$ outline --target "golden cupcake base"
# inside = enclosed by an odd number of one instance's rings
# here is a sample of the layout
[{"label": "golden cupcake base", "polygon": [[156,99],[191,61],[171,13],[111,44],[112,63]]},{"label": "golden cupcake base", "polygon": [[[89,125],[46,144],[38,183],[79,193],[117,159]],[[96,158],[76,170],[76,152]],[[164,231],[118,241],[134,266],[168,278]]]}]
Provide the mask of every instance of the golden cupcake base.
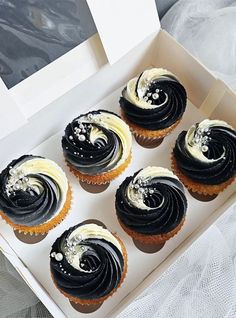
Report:
[{"label": "golden cupcake base", "polygon": [[155,235],[148,235],[139,233],[134,231],[129,228],[118,218],[118,220],[120,224],[123,229],[128,235],[132,237],[133,240],[136,247],[142,251],[144,251],[147,253],[152,253],[159,251],[164,246],[165,242],[176,235],[181,229],[184,223],[185,219],[184,217],[183,219],[177,227],[171,231],[166,233]]},{"label": "golden cupcake base", "polygon": [[143,138],[147,142],[149,141],[150,143],[155,141],[156,140],[163,140],[171,131],[177,127],[181,120],[182,119],[177,120],[175,123],[168,127],[163,129],[155,130],[148,130],[138,126],[130,121],[126,116],[124,112],[125,111],[121,111],[121,116],[122,118],[130,128],[131,131],[134,135],[136,139],[136,141],[138,137]]},{"label": "golden cupcake base", "polygon": [[228,180],[222,183],[214,185],[202,184],[192,180],[189,177],[185,176],[179,168],[176,160],[174,156],[174,154],[172,154],[172,159],[171,157],[172,165],[171,163],[173,172],[178,176],[178,177],[188,190],[191,195],[198,200],[207,202],[208,201],[215,199],[218,194],[223,191],[235,180],[236,176],[236,175],[231,178]]},{"label": "golden cupcake base", "polygon": [[129,155],[127,158],[124,163],[117,167],[117,168],[107,172],[101,174],[95,175],[90,175],[84,174],[77,170],[66,160],[66,162],[70,170],[75,176],[79,178],[79,180],[88,184],[95,185],[101,185],[109,183],[120,175],[127,168],[131,161],[132,157],[131,151]]}]

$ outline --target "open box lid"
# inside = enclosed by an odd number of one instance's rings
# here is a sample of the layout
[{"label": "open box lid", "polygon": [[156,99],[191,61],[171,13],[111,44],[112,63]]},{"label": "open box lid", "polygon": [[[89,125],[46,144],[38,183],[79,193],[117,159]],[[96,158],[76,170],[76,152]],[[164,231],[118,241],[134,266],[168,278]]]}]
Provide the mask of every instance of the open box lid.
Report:
[{"label": "open box lid", "polygon": [[153,32],[159,31],[160,27],[160,23],[157,12],[155,0],[121,0],[117,1],[105,0],[96,1],[92,0],[87,0],[91,12],[99,34],[109,62],[112,64],[116,62]]},{"label": "open box lid", "polygon": [[2,98],[0,111],[1,119],[4,118],[5,124],[1,130],[0,136],[0,140],[26,123],[34,115],[86,79],[94,74],[109,61],[112,65],[152,33],[161,29],[156,7],[155,0],[122,0],[118,1],[104,0],[97,1],[89,0],[87,1],[99,33],[95,35],[46,66],[10,89],[9,90],[1,80],[0,87],[0,95]]}]

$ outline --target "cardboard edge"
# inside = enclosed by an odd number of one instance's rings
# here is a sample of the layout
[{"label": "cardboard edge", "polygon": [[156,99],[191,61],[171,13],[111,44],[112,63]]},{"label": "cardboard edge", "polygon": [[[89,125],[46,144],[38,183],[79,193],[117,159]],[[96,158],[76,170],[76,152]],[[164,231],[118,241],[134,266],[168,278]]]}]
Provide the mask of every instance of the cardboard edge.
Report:
[{"label": "cardboard edge", "polygon": [[0,94],[1,98],[0,115],[2,122],[0,134],[0,141],[5,138],[17,129],[23,126],[27,123],[27,120],[24,115],[19,108],[12,97],[9,94],[8,90],[5,84],[1,78],[0,79]]},{"label": "cardboard edge", "polygon": [[[214,84],[217,79],[211,71],[210,71],[199,61],[187,50],[179,43],[167,32],[165,30],[161,29],[159,33],[159,38],[160,44],[153,53],[152,62],[154,65],[156,60],[158,60],[164,69],[168,62],[169,66],[169,70],[176,74],[177,76],[186,88],[188,92],[189,98],[194,105],[199,108],[200,106],[207,96],[211,88]],[[185,66],[184,71],[180,70],[180,66],[184,60]],[[197,90],[194,82],[198,81],[198,85]],[[202,77],[205,81],[200,81]],[[165,50],[166,54],[162,54]],[[180,77],[177,73],[181,73]],[[194,72],[196,68],[198,71]],[[178,60],[178,63],[174,62]]]},{"label": "cardboard edge", "polygon": [[[135,0],[128,2],[123,0],[111,6],[109,0],[101,0],[99,3],[92,0],[86,0],[99,34],[108,60],[111,66],[112,65],[117,62],[128,53],[141,43],[152,34],[157,32],[158,33],[161,27],[157,6],[155,0],[145,0],[139,3],[137,7],[143,6],[142,7],[146,8],[145,13],[142,9],[142,12],[135,10]],[[122,35],[122,41],[127,38],[127,33],[131,36],[135,34],[139,35],[134,42],[130,46],[130,38],[128,43],[119,46],[118,49],[114,45],[108,35],[117,30],[119,31],[116,41],[121,44],[119,36]],[[137,26],[136,16],[141,22],[146,14],[148,12],[148,24],[151,20],[148,29],[145,25],[140,28],[140,21]],[[130,35],[128,31],[133,29],[130,25],[132,22],[132,16],[136,26],[139,30]],[[126,12],[128,12],[130,18],[127,20]],[[118,26],[121,26],[121,22],[123,27],[118,30]],[[114,6],[117,9],[114,16]],[[109,16],[113,18],[109,21]],[[101,10],[101,6],[103,7],[103,11]],[[126,5],[125,11],[123,10]],[[109,30],[109,32],[105,31]]]},{"label": "cardboard edge", "polygon": [[[101,67],[107,63],[106,57],[98,32],[96,34],[57,59],[15,86],[8,90],[9,95],[15,102],[26,118],[30,118],[38,112],[56,100],[82,82],[97,72]],[[76,66],[74,63],[76,60]]]}]

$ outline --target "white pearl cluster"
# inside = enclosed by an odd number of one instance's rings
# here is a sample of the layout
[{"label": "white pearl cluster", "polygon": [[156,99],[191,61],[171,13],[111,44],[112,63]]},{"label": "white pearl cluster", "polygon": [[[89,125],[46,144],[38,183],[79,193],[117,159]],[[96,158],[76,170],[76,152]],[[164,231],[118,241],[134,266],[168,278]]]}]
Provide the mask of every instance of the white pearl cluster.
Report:
[{"label": "white pearl cluster", "polygon": [[193,138],[193,143],[199,147],[200,147],[202,152],[207,152],[208,150],[208,145],[207,147],[208,142],[212,139],[211,138],[210,136],[209,138],[210,132],[209,128],[201,129],[203,128],[198,128],[195,133],[195,134]]},{"label": "white pearl cluster", "polygon": [[[151,105],[155,105],[153,106],[158,107],[165,105],[168,102],[169,98],[167,94],[161,89],[156,89],[154,93],[148,92],[146,95],[145,93],[142,99],[147,103]],[[163,93],[165,96],[165,100],[162,102],[158,104],[156,101],[158,101],[160,98],[160,92],[164,92]],[[146,90],[146,91],[148,90],[150,85],[149,85]]]},{"label": "white pearl cluster", "polygon": [[141,177],[140,177],[135,180],[134,179],[130,185],[130,188],[137,192],[138,194],[139,199],[143,199],[147,197],[150,193],[151,195],[155,192],[155,188],[147,188],[148,182],[148,180]]},{"label": "white pearl cluster", "polygon": [[61,253],[52,252],[51,255],[52,258],[56,258],[54,259],[59,262],[63,260],[63,254]]},{"label": "white pearl cluster", "polygon": [[[59,253],[53,252],[52,251],[51,256],[53,259],[54,257],[57,262],[61,262],[62,261],[64,257],[62,253],[58,252]],[[61,263],[59,263],[60,270],[65,274],[68,274],[69,276],[72,274],[68,273],[67,272],[63,267]]]},{"label": "white pearl cluster", "polygon": [[[66,258],[69,264],[73,264],[73,260],[76,255],[80,255],[80,258],[85,251],[89,249],[88,248],[87,246],[80,245],[80,244],[82,240],[82,236],[80,235],[81,234],[77,235],[71,239],[67,238],[66,241],[64,248]],[[80,262],[80,264],[79,264],[82,269],[85,265],[84,263]]]},{"label": "white pearl cluster", "polygon": [[[74,129],[74,133],[75,135],[78,139],[78,140],[82,142],[86,140],[86,138],[85,134],[87,133],[87,129],[86,129],[87,127],[81,123],[80,122],[79,127],[75,127]],[[72,137],[73,139],[73,136]]]},{"label": "white pearl cluster", "polygon": [[155,93],[152,93],[148,92],[143,98],[144,101],[150,104],[152,104],[152,100],[148,98],[152,97],[153,100],[157,100],[159,97],[159,92],[163,90],[157,89],[156,88]]},{"label": "white pearl cluster", "polygon": [[29,191],[29,194],[32,190],[36,191],[37,189],[33,186],[30,184],[30,180],[29,179],[20,168],[14,168],[10,166],[9,169],[9,177],[6,184],[6,193],[8,196],[13,195],[15,195],[15,192],[20,190],[25,191]]}]

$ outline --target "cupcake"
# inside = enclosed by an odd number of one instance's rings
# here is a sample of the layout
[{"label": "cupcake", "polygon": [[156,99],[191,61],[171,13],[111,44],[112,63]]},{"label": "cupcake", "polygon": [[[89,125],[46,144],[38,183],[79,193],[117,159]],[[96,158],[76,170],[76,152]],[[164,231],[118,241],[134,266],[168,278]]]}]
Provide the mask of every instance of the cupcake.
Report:
[{"label": "cupcake", "polygon": [[50,255],[50,266],[52,278],[59,291],[70,300],[70,302],[82,305],[84,308],[96,305],[100,306],[104,301],[115,292],[122,283],[125,277],[127,269],[127,257],[126,250],[122,241],[115,235],[103,227],[93,223],[88,223],[84,222],[72,227],[64,232],[54,243]]},{"label": "cupcake", "polygon": [[62,138],[62,147],[65,158],[70,169],[80,180],[82,186],[88,190],[99,189],[99,185],[107,187],[111,181],[122,173],[131,161],[131,155],[132,137],[129,128],[124,121],[120,119],[120,117],[113,113],[105,110],[100,110],[96,111],[92,111],[86,114],[81,115],[68,124],[65,130],[65,134]]},{"label": "cupcake", "polygon": [[61,168],[54,162],[48,159],[42,157],[30,155],[25,155],[13,161],[0,173],[0,214],[5,221],[15,230],[29,234],[34,235],[46,233],[62,221],[65,217],[70,207],[71,201],[71,191],[65,174]]},{"label": "cupcake", "polygon": [[187,131],[181,132],[176,141],[173,152],[172,163],[173,169],[187,188],[189,189],[191,194],[200,200],[209,200],[214,198],[230,184],[233,182],[236,174],[236,131],[230,125],[223,121],[219,120],[210,120],[206,119],[201,122],[194,125]]},{"label": "cupcake", "polygon": [[158,146],[166,135],[170,133],[178,124],[185,110],[187,101],[187,97],[185,89],[175,76],[170,72],[166,70],[158,68],[154,68],[152,69],[146,70],[137,77],[131,79],[123,90],[120,100],[121,111],[122,117],[129,126],[133,133],[138,143],[145,147],[150,148]]},{"label": "cupcake", "polygon": [[137,172],[132,176],[126,178],[117,190],[115,204],[118,221],[126,233],[132,237],[137,247],[137,243],[145,245],[162,245],[176,234],[181,228],[184,222],[187,206],[187,202],[182,184],[176,176],[172,172],[165,168],[157,167],[147,167]]}]

